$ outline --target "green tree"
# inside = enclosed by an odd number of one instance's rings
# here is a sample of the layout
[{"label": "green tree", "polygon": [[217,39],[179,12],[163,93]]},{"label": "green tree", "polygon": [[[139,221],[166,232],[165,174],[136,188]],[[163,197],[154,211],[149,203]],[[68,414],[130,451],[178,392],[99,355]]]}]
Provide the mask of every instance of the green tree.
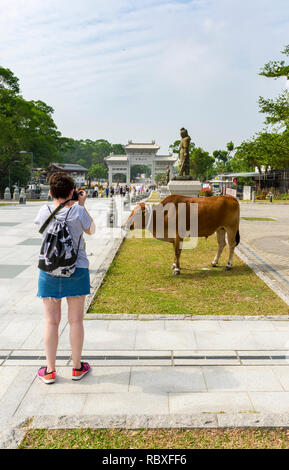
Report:
[{"label": "green tree", "polygon": [[[289,164],[289,94],[286,89],[275,99],[266,99],[262,97],[259,98],[259,112],[266,114],[265,123],[267,126],[271,126],[272,130],[270,133],[267,128],[250,139],[241,143],[238,147],[233,159],[231,161],[231,166],[233,170],[246,171],[253,171],[256,166],[261,174],[262,168],[264,168],[266,172],[269,168],[274,169],[281,169],[288,168]],[[266,77],[276,79],[282,76],[289,80],[289,66],[283,61],[271,61],[265,64],[259,74]],[[284,55],[289,56],[289,44],[282,52]]]},{"label": "green tree", "polygon": [[131,179],[135,179],[138,176],[142,174],[145,174],[147,179],[148,178],[149,178],[151,174],[151,168],[145,165],[133,165],[131,168]]},{"label": "green tree", "polygon": [[159,184],[166,184],[166,174],[164,173],[159,173],[155,175],[155,182]]},{"label": "green tree", "polygon": [[90,168],[88,173],[88,177],[90,180],[94,178],[101,179],[103,178],[106,179],[108,174],[108,170],[106,166],[103,164],[95,164]]},{"label": "green tree", "polygon": [[240,146],[238,147],[235,155],[231,163],[234,170],[237,171],[254,171],[256,166],[260,174],[263,166],[266,172],[269,168],[287,168],[289,161],[289,155],[288,142],[282,134],[265,132],[263,132],[258,134],[250,140],[242,142]]},{"label": "green tree", "polygon": [[230,142],[228,142],[226,146],[227,150],[217,150],[213,151],[213,156],[215,160],[215,172],[218,173],[228,172],[232,171],[231,161],[232,159],[232,153],[234,150],[234,144],[231,140]]},{"label": "green tree", "polygon": [[13,73],[10,69],[6,68],[4,68],[0,66],[0,90],[9,90],[13,92],[15,94],[19,94],[20,92],[19,84],[19,80]]},{"label": "green tree", "polygon": [[82,140],[66,139],[62,139],[62,146],[61,153],[64,163],[77,163],[81,160],[86,163],[82,165],[89,169],[92,165],[105,163],[105,158],[112,152],[115,154],[125,154],[125,150],[123,145],[119,144],[112,144],[106,140],[102,139],[99,139],[95,141],[88,139]]},{"label": "green tree", "polygon": [[121,144],[112,144],[111,149],[112,147],[112,152],[116,155],[121,155],[126,153],[125,150],[124,146]]},{"label": "green tree", "polygon": [[9,184],[9,179],[11,185],[19,181],[21,185],[26,185],[29,179],[30,171],[30,155],[24,154],[20,154],[21,151],[33,152],[34,156],[34,167],[44,167],[48,165],[50,161],[59,155],[58,151],[61,145],[60,140],[60,135],[54,122],[52,117],[53,109],[41,101],[27,101],[21,96],[19,86],[19,81],[10,70],[0,67],[0,125],[1,129],[0,136],[0,193],[3,193],[5,187]]},{"label": "green tree", "polygon": [[99,163],[104,163],[104,158],[108,156],[112,151],[112,146],[107,140],[101,139],[94,141],[94,147],[95,149],[93,153],[92,163],[94,164],[96,163],[101,164]]},{"label": "green tree", "polygon": [[[270,61],[264,65],[263,69],[260,71],[259,75],[263,75],[262,76],[274,78],[285,77],[289,80],[289,65],[286,65],[284,60],[280,61]],[[287,56],[288,58],[289,54],[289,45],[287,45],[281,53]]]},{"label": "green tree", "polygon": [[82,158],[80,158],[77,162],[78,165],[85,167],[86,163],[86,161]]},{"label": "green tree", "polygon": [[214,170],[213,166],[215,159],[214,157],[210,156],[209,152],[206,151],[199,147],[194,147],[190,154],[190,163],[191,169],[190,173],[195,177],[201,180],[205,180],[211,178]]},{"label": "green tree", "polygon": [[[277,125],[281,129],[289,129],[289,94],[288,90],[284,90],[276,99],[266,99],[262,97],[259,98],[259,112],[267,114],[265,121],[266,124],[271,125]],[[286,65],[284,60],[280,61],[271,61],[265,64],[259,75],[265,76],[265,77],[277,79],[277,78],[284,77],[289,81],[289,65]],[[287,58],[289,55],[289,46],[288,44],[282,52]]]}]

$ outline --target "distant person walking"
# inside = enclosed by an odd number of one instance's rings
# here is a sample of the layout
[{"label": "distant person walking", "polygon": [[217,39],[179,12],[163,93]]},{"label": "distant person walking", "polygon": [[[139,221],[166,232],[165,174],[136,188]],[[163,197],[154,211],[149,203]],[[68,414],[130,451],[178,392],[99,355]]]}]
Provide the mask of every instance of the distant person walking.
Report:
[{"label": "distant person walking", "polygon": [[[64,233],[68,234],[66,239],[63,235],[59,242],[67,243],[65,254],[65,261],[72,250],[77,254],[74,271],[72,275],[65,274],[68,270],[64,268],[56,268],[58,260],[64,258],[62,251],[60,257],[57,244],[53,244],[53,250],[45,252],[47,257],[53,255],[55,260],[54,274],[57,270],[57,275],[52,274],[48,271],[52,269],[49,262],[47,270],[40,270],[39,275],[37,296],[43,299],[45,318],[44,343],[46,355],[47,365],[38,369],[38,377],[47,384],[55,382],[56,374],[55,368],[58,343],[58,330],[61,318],[61,299],[66,297],[68,305],[68,320],[70,327],[70,342],[73,362],[72,379],[79,380],[90,371],[89,363],[81,361],[84,336],[83,320],[85,299],[90,292],[89,263],[85,250],[85,243],[83,237],[83,232],[90,235],[94,233],[95,226],[92,218],[85,208],[86,194],[83,190],[76,193],[76,200],[71,200],[74,193],[74,182],[70,176],[61,172],[52,175],[49,180],[50,192],[54,204],[42,206],[33,222],[41,227],[48,222],[49,218],[56,208],[61,208],[46,227],[43,233],[44,249],[50,246],[46,231],[53,240],[57,236],[56,228],[62,227]],[[43,262],[46,266],[47,261],[45,257]],[[67,226],[69,233],[63,229]]]},{"label": "distant person walking", "polygon": [[105,189],[106,196],[108,199],[109,193],[109,189],[108,185]]}]

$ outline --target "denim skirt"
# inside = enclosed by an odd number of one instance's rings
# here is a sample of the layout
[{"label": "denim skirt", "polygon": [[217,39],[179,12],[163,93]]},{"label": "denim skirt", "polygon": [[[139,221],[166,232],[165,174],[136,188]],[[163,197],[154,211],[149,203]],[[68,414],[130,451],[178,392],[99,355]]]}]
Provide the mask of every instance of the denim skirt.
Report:
[{"label": "denim skirt", "polygon": [[64,277],[54,276],[41,270],[39,272],[37,297],[44,298],[53,298],[60,299],[66,297],[75,297],[84,296],[90,294],[90,287],[89,268],[76,268],[74,272],[71,277]]}]

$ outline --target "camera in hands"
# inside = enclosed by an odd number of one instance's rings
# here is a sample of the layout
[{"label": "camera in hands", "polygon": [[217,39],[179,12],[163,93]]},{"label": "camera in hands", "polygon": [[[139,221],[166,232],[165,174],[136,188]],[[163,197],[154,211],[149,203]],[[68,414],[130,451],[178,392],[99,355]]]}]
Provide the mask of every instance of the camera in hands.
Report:
[{"label": "camera in hands", "polygon": [[75,188],[71,199],[73,201],[78,201],[79,196],[81,192],[76,190]]}]

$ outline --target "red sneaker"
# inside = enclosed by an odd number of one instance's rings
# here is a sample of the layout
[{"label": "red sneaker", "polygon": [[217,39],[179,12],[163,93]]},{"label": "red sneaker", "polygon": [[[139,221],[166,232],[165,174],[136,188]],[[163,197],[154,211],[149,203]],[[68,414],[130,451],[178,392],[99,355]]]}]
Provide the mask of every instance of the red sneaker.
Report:
[{"label": "red sneaker", "polygon": [[47,367],[42,367],[38,370],[37,374],[38,376],[44,383],[49,384],[53,383],[55,382],[56,372],[54,371],[48,373],[47,371]]},{"label": "red sneaker", "polygon": [[83,376],[87,374],[90,370],[91,369],[89,363],[85,362],[81,362],[81,368],[79,369],[72,368],[72,380],[79,380],[83,378]]}]

